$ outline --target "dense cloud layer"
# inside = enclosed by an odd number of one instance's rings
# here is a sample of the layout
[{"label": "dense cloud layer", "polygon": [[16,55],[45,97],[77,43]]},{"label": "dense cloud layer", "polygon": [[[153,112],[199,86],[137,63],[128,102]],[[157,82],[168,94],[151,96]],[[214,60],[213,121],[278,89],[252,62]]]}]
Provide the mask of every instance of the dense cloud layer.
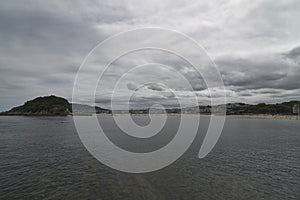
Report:
[{"label": "dense cloud layer", "polygon": [[[300,98],[300,40],[299,36],[300,28],[300,3],[296,0],[273,1],[269,0],[259,1],[181,1],[132,1],[28,1],[20,2],[5,0],[0,2],[0,90],[1,94],[0,105],[0,110],[4,110],[21,103],[36,96],[52,94],[63,96],[71,100],[73,83],[77,71],[83,59],[94,46],[108,37],[119,32],[144,27],[158,27],[167,28],[179,31],[192,38],[204,47],[217,65],[222,75],[229,101],[253,103],[264,102],[279,102]],[[152,74],[151,69],[129,76],[124,82],[124,88],[118,95],[118,101],[122,104],[128,91],[140,88],[136,96],[132,97],[132,102],[144,102],[147,107],[151,102],[162,103],[167,106],[177,105],[176,96],[170,91],[174,90],[188,101],[191,96],[198,95],[200,103],[209,103],[209,95],[202,77],[186,64],[181,61],[164,56],[159,56],[155,54],[140,52],[115,64],[112,70],[107,72],[107,87],[97,93],[97,103],[102,106],[106,106],[110,103],[109,94],[111,89],[110,84],[125,71],[127,65],[134,64],[133,60],[142,60],[135,63],[150,62],[165,63],[177,70],[189,80],[195,93],[178,81],[167,76],[168,72],[161,68],[162,72],[157,78],[163,79],[166,86],[156,83],[150,83],[144,87],[140,86],[140,82]],[[218,98],[218,88],[213,91],[212,98]]]}]

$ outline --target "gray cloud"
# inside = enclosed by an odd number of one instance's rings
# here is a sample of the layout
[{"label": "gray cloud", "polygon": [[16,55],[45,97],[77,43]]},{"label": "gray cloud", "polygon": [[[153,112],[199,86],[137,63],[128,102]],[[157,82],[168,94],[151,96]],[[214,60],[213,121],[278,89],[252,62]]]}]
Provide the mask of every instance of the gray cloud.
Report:
[{"label": "gray cloud", "polygon": [[158,91],[164,91],[165,89],[165,88],[158,84],[152,84],[147,87],[147,88],[151,90]]},{"label": "gray cloud", "polygon": [[[0,105],[0,110],[6,110],[36,96],[54,94],[66,97],[70,99],[75,75],[83,59],[94,46],[111,35],[119,32],[147,26],[156,26],[177,30],[191,37],[203,46],[218,66],[224,80],[229,101],[241,101],[252,103],[265,101],[270,102],[282,101],[299,98],[300,56],[300,41],[299,37],[300,27],[300,5],[297,0],[285,1],[220,1],[205,1],[193,2],[185,1],[175,2],[170,0],[162,1],[125,2],[103,1],[35,1],[17,2],[5,0],[0,2],[0,90],[1,94]],[[141,64],[149,62],[166,64],[180,73],[184,78],[188,80],[201,102],[207,102],[207,96],[206,85],[200,74],[196,73],[191,66],[172,55],[160,52],[155,53],[149,51],[132,54],[115,63],[106,73],[103,86],[98,88],[97,101],[103,105],[107,104],[113,85],[123,73],[127,71],[131,65]],[[135,90],[145,80],[152,80],[151,76],[162,81],[167,87],[176,91],[186,98],[188,104],[192,91],[181,82],[179,77],[171,76],[171,71],[156,67],[159,73],[149,69],[130,75],[122,82],[124,86],[119,92],[118,97],[121,104],[129,90]],[[176,105],[174,96],[158,84],[139,91],[140,98],[145,102],[162,102],[169,105]],[[181,45],[181,41],[173,41],[175,45]],[[187,53],[190,49],[184,49]],[[217,94],[212,95],[217,98]]]},{"label": "gray cloud", "polygon": [[276,89],[291,90],[300,88],[300,84],[297,77],[300,77],[300,67],[298,63],[293,61],[288,57],[293,50],[287,53],[266,55],[255,55],[250,57],[244,58],[236,58],[228,56],[217,59],[216,62],[220,67],[222,71],[223,79],[226,86],[233,86],[237,88],[237,91],[247,89],[261,89],[265,88],[270,89]]}]

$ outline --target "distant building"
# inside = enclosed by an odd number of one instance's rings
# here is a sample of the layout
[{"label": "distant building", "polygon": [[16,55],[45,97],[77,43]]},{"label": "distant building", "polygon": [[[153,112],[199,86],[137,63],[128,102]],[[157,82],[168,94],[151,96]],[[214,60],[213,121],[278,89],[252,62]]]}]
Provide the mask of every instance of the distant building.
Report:
[{"label": "distant building", "polygon": [[296,114],[300,115],[300,104],[295,104],[293,107],[293,113]]}]

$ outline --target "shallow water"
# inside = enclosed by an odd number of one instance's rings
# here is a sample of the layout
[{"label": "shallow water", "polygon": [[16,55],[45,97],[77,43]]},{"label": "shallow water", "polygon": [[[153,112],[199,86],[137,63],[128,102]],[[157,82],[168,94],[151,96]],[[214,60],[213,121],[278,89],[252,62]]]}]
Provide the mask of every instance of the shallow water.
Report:
[{"label": "shallow water", "polygon": [[[169,166],[161,170],[144,174],[129,174],[114,170],[102,164],[90,155],[82,144],[76,131],[72,117],[40,117],[0,116],[0,199],[7,199],[137,199],[300,199],[300,121],[261,119],[248,119],[228,117],[222,134],[217,144],[211,153],[203,159],[198,159],[198,153],[209,119],[204,116],[201,121],[198,135],[191,147],[181,158]],[[172,115],[164,130],[165,134],[161,134],[149,141],[132,139],[120,134],[118,129],[114,126],[111,115],[98,115],[99,120],[106,128],[115,144],[135,152],[146,152],[159,148],[172,139],[179,117]],[[147,123],[148,118],[144,116],[134,116],[134,120],[141,124]]]}]

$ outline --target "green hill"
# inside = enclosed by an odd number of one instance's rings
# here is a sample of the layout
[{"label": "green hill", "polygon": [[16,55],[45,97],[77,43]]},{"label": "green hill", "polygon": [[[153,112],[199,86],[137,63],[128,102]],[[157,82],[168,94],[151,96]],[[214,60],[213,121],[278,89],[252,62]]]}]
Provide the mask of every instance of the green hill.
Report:
[{"label": "green hill", "polygon": [[237,107],[228,108],[227,110],[227,114],[261,114],[280,115],[293,115],[293,109],[292,109],[295,104],[300,104],[300,101],[289,101],[291,102],[286,102],[274,104],[269,104],[261,103],[256,105],[252,105],[244,104]]},{"label": "green hill", "polygon": [[66,99],[52,95],[50,96],[38,97],[32,100],[28,101],[21,106],[15,107],[10,110],[6,112],[3,112],[2,115],[26,115],[47,116],[65,116],[71,114],[72,109],[70,103]]}]

